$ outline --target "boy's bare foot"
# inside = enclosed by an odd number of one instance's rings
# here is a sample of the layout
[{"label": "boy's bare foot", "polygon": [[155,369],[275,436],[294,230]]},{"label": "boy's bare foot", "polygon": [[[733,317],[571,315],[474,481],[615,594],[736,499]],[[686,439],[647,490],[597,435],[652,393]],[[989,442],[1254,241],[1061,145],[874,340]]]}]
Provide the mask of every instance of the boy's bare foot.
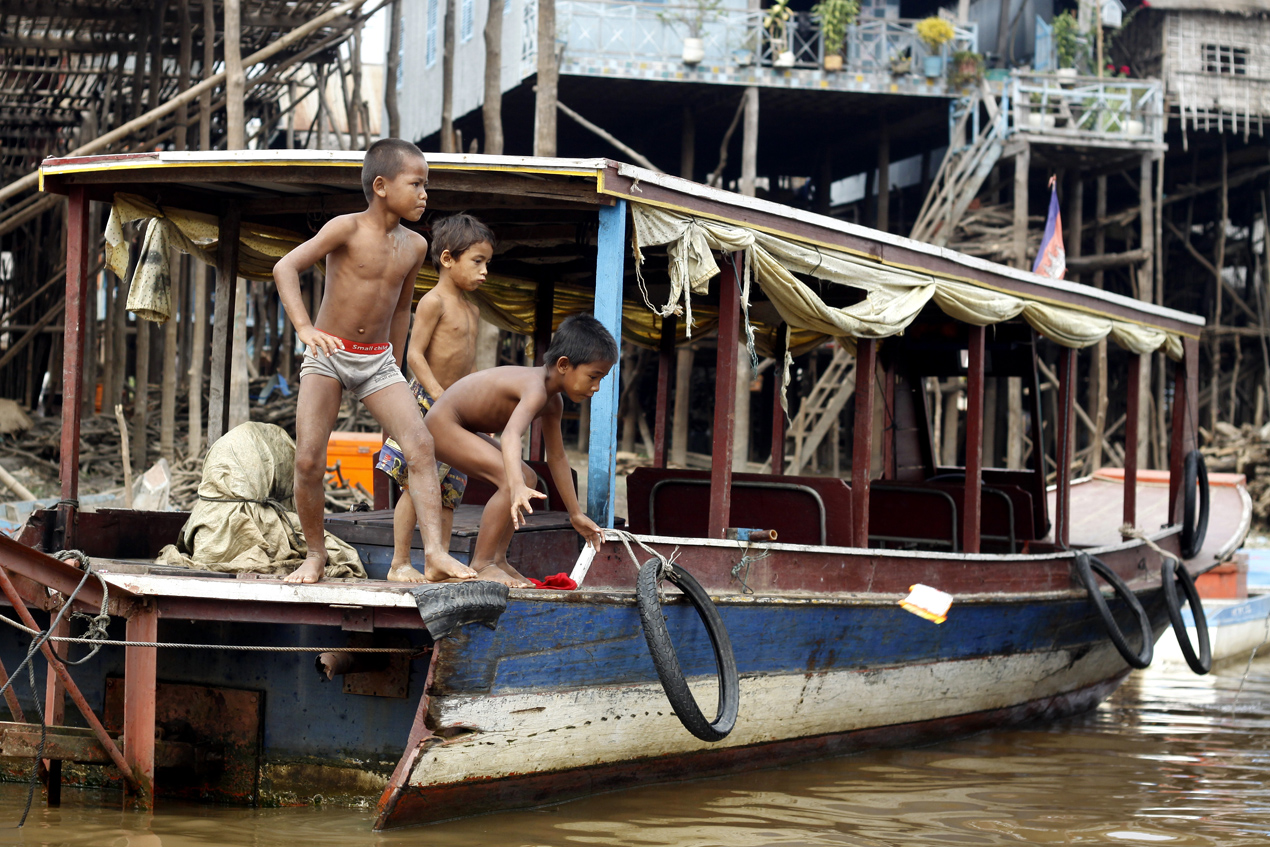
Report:
[{"label": "boy's bare foot", "polygon": [[446,553],[438,555],[427,554],[423,573],[424,581],[429,582],[440,582],[452,579],[463,580],[469,580],[477,577],[477,572]]},{"label": "boy's bare foot", "polygon": [[424,574],[419,572],[410,562],[400,563],[392,563],[386,577],[388,581],[394,581],[410,583],[424,583],[429,581]]},{"label": "boy's bare foot", "polygon": [[505,572],[496,563],[491,563],[477,569],[477,578],[482,580],[491,581],[506,585],[510,587],[523,588],[534,587],[526,581],[517,580]]},{"label": "boy's bare foot", "polygon": [[320,581],[324,575],[326,562],[325,557],[315,553],[310,553],[300,567],[284,578],[284,582],[311,584]]}]

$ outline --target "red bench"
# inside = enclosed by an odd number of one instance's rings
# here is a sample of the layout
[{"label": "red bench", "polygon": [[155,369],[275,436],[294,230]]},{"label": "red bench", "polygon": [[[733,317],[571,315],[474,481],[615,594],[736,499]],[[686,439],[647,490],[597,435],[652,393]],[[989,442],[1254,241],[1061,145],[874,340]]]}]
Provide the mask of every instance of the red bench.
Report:
[{"label": "red bench", "polygon": [[[776,529],[780,542],[815,545],[852,546],[851,491],[845,480],[833,478],[737,473],[732,476],[730,527]],[[710,472],[701,470],[638,468],[627,476],[628,528],[634,533],[681,537],[707,537],[710,493]]]}]

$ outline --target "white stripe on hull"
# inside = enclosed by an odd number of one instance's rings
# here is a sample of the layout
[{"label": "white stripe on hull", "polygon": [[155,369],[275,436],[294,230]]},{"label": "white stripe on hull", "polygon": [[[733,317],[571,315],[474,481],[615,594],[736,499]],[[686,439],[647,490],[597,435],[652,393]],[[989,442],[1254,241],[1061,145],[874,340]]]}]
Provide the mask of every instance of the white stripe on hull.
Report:
[{"label": "white stripe on hull", "polygon": [[[431,747],[420,758],[409,785],[420,788],[477,780],[559,771],[627,761],[926,721],[1005,708],[1087,687],[1125,670],[1125,663],[1112,646],[1105,643],[1074,661],[1069,650],[866,670],[742,677],[740,713],[734,731],[715,745],[697,740],[683,728],[658,684],[541,692],[527,691],[495,696],[439,696],[432,699],[430,710],[440,726],[466,724],[480,730]],[[717,701],[717,683],[710,681],[692,685],[704,712],[712,718]]]}]

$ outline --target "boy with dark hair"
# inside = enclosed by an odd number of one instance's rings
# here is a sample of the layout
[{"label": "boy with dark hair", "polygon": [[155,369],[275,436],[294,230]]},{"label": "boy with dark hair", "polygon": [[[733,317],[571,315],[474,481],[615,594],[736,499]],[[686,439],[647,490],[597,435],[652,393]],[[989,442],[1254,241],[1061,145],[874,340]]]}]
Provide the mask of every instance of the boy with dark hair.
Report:
[{"label": "boy with dark hair", "polygon": [[[431,579],[471,579],[476,572],[449,556],[448,539],[440,536],[440,490],[432,470],[435,460],[432,441],[400,369],[399,351],[404,348],[416,275],[427,254],[427,240],[402,226],[401,220],[419,221],[426,207],[428,166],[419,148],[396,138],[377,141],[365,154],[362,184],[369,187],[366,211],[334,217],[316,235],[279,260],[273,269],[280,299],[307,353],[300,371],[296,432],[295,503],[309,555],[286,581],[315,583],[323,577],[326,563],[323,527],[323,481],[328,440],[338,414],[343,390],[352,392],[401,446],[409,466],[419,471],[419,483],[411,487],[427,557],[425,576]],[[311,322],[300,292],[299,273],[326,258],[326,286],[316,320]]]},{"label": "boy with dark hair", "polygon": [[[485,280],[493,253],[494,235],[487,225],[467,214],[457,214],[432,224],[431,260],[438,273],[438,283],[419,300],[405,358],[413,375],[409,386],[423,416],[455,381],[471,373],[475,358],[479,308],[465,295],[478,289]],[[400,498],[394,510],[394,551],[387,579],[396,581],[421,582],[427,578],[411,565],[411,542],[416,521],[413,500],[408,496]],[[453,527],[454,509],[461,503],[467,480],[464,474],[438,461],[436,471],[441,481],[441,537],[448,541]],[[393,478],[405,491],[409,492],[409,471],[399,444],[390,437],[384,444],[377,467]]]},{"label": "boy with dark hair", "polygon": [[[435,440],[437,459],[499,488],[484,509],[472,561],[479,574],[516,587],[532,586],[505,558],[513,533],[533,510],[531,500],[547,497],[534,489],[538,476],[521,460],[521,439],[534,419],[541,418],[547,461],[554,484],[576,530],[597,549],[602,540],[601,530],[579,507],[561,434],[562,392],[576,402],[593,395],[618,358],[618,346],[610,333],[589,314],[568,317],[558,329],[541,367],[500,367],[474,373],[455,382],[433,405],[424,422]],[[483,433],[502,432],[501,443]]]}]

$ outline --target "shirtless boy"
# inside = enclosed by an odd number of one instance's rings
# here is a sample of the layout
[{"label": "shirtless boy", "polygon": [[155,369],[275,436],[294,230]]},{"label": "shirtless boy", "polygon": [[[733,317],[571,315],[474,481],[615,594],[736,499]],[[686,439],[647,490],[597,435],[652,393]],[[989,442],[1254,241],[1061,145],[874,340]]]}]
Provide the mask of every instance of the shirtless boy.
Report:
[{"label": "shirtless boy", "polygon": [[[438,284],[421,298],[416,310],[406,357],[413,376],[409,386],[417,400],[421,416],[456,381],[470,373],[475,359],[479,309],[464,294],[476,290],[485,280],[493,251],[494,235],[487,226],[468,214],[456,214],[432,225],[431,260],[438,273]],[[416,521],[414,504],[410,496],[399,499],[394,512],[394,552],[387,579],[408,582],[421,582],[426,580],[411,564],[411,542]],[[441,538],[450,539],[455,508],[461,503],[467,480],[464,474],[438,462],[436,472],[441,481]],[[409,472],[399,445],[391,437],[384,445],[377,467],[395,479],[404,490],[409,491]]]},{"label": "shirtless boy", "polygon": [[[522,436],[535,419],[541,418],[547,461],[554,484],[577,532],[597,549],[602,539],[600,528],[579,508],[561,433],[562,392],[576,402],[594,395],[617,359],[618,347],[610,333],[590,315],[576,315],[566,319],[555,334],[541,367],[500,367],[474,373],[455,382],[433,405],[424,421],[435,441],[438,460],[498,487],[497,494],[489,500],[483,512],[472,563],[479,575],[521,588],[532,585],[508,563],[506,555],[514,530],[524,523],[526,513],[533,513],[532,500],[547,497],[535,489],[537,476],[521,459]],[[486,432],[502,432],[501,442],[486,436]]]},{"label": "shirtless boy", "polygon": [[[328,439],[338,415],[343,390],[349,390],[399,443],[409,466],[418,473],[412,492],[426,554],[425,578],[474,578],[476,572],[451,557],[440,529],[440,497],[432,439],[421,420],[416,402],[400,370],[400,352],[404,348],[416,275],[427,254],[427,240],[402,226],[401,220],[418,221],[426,208],[428,166],[417,146],[399,139],[383,139],[372,145],[365,155],[361,181],[369,205],[366,211],[333,218],[311,239],[293,250],[275,264],[274,276],[281,301],[307,353],[302,366],[297,406],[295,491],[296,507],[308,551],[307,558],[285,581],[311,583],[321,580],[327,560],[323,528],[323,487]],[[301,297],[299,273],[326,258],[326,287],[316,320],[311,321]]]}]

